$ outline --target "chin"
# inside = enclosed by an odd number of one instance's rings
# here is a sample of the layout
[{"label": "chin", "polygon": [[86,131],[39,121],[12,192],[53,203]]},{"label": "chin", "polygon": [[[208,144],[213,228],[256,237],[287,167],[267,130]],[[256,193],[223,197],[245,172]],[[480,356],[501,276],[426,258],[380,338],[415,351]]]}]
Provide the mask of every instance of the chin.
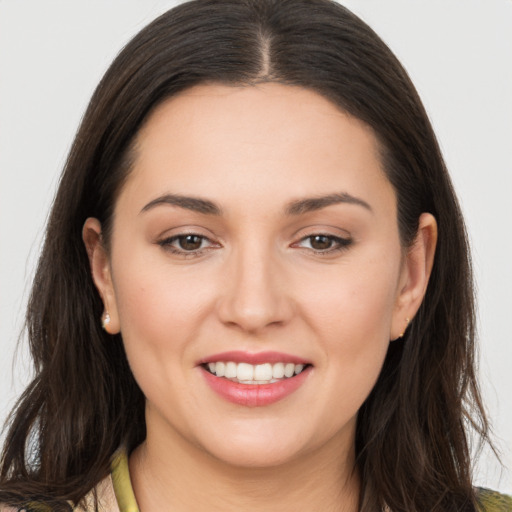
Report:
[{"label": "chin", "polygon": [[[314,451],[317,447],[318,439],[314,442],[308,441],[307,433],[302,430],[285,427],[281,424],[269,426],[269,422],[259,422],[255,425],[245,424],[245,428],[241,425],[236,428],[219,428],[214,432],[202,433],[203,443],[198,439],[201,449],[215,459],[233,467],[250,469],[278,467],[297,460],[306,455],[310,451]],[[297,420],[294,425],[300,426],[302,422]]]},{"label": "chin", "polygon": [[209,454],[217,460],[227,465],[240,470],[245,469],[268,469],[282,466],[292,462],[301,456],[297,451],[297,447],[293,447],[271,444],[263,442],[261,443],[254,443],[251,445],[242,445],[238,443],[231,443],[225,447],[217,447],[209,451]]}]

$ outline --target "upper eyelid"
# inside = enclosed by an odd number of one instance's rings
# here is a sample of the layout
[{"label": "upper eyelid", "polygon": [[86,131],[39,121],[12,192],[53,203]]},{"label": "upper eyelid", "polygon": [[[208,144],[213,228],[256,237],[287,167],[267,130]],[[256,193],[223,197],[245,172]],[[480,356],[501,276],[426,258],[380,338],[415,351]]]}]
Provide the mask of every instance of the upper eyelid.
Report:
[{"label": "upper eyelid", "polygon": [[[162,249],[178,258],[186,259],[197,258],[205,255],[206,253],[219,247],[220,245],[204,235],[196,233],[189,232],[187,233],[181,233],[162,238],[157,241],[157,243]],[[182,249],[174,244],[179,238],[189,236],[191,235],[199,237],[210,242],[206,247],[201,247],[197,249],[191,250]]]},{"label": "upper eyelid", "polygon": [[[347,250],[351,245],[352,247],[354,241],[352,237],[344,237],[326,233],[318,232],[303,236],[296,241],[291,244],[291,247],[304,250],[311,253],[318,255],[326,256],[331,255],[335,253]],[[304,247],[299,245],[304,241],[311,238],[317,236],[324,236],[332,240],[335,246],[324,250],[315,249],[311,247]]]},{"label": "upper eyelid", "polygon": [[311,237],[316,236],[323,236],[331,238],[347,240],[352,238],[348,233],[346,234],[335,234],[331,232],[327,231],[317,230],[305,234],[300,236],[299,238],[300,240]]},{"label": "upper eyelid", "polygon": [[164,236],[159,239],[158,244],[162,244],[166,242],[175,241],[183,237],[192,236],[196,236],[201,238],[213,244],[221,245],[219,243],[211,239],[212,238],[200,233],[194,232],[184,232],[173,235]]},{"label": "upper eyelid", "polygon": [[185,231],[187,232],[182,232],[175,234],[164,235],[158,238],[162,241],[170,240],[173,239],[177,239],[181,237],[192,236],[196,236],[201,238],[206,239],[211,241],[211,237],[208,236],[201,233],[196,232],[192,231]]},{"label": "upper eyelid", "polygon": [[348,236],[344,237],[344,236],[335,235],[327,233],[320,232],[316,232],[311,234],[305,235],[299,238],[297,242],[293,243],[297,243],[311,238],[317,236],[321,236],[332,239],[333,240],[345,243],[353,242],[353,238]]},{"label": "upper eyelid", "polygon": [[157,243],[173,238],[184,236],[193,235],[201,237],[209,240],[218,242],[219,237],[215,235],[209,229],[199,226],[192,225],[190,226],[185,225],[183,226],[177,226],[169,229],[165,229],[155,236],[154,240],[155,239]]},{"label": "upper eyelid", "polygon": [[331,236],[341,238],[352,238],[351,232],[348,229],[344,229],[334,224],[324,223],[311,223],[311,224],[303,226],[297,229],[294,229],[291,234],[291,238],[304,238],[310,236],[318,235]]}]

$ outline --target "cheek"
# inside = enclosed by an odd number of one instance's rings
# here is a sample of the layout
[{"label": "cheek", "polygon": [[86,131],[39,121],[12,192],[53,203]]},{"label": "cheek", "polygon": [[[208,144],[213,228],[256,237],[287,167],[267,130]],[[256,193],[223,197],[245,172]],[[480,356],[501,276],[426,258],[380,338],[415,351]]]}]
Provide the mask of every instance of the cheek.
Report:
[{"label": "cheek", "polygon": [[147,258],[137,258],[135,254],[123,261],[119,260],[114,278],[116,300],[123,339],[128,354],[133,360],[142,354],[146,358],[152,357],[157,361],[163,362],[165,354],[171,351],[176,355],[187,345],[188,340],[193,338],[202,316],[208,292],[206,288],[200,287],[197,279],[191,279],[186,273],[174,270],[168,266],[155,264]]},{"label": "cheek", "polygon": [[130,247],[127,258],[119,248],[130,245],[120,236],[117,254],[113,252],[112,259],[115,272],[113,278],[116,298],[122,325],[125,329],[142,329],[146,332],[158,332],[163,329],[168,330],[169,324],[179,331],[181,324],[186,324],[200,313],[200,304],[205,301],[211,277],[206,279],[208,270],[196,265],[171,263],[163,251],[146,242],[141,234],[140,241]]},{"label": "cheek", "polygon": [[372,264],[343,268],[339,272],[322,274],[317,273],[309,282],[315,282],[314,290],[305,285],[299,294],[305,299],[302,305],[303,315],[310,323],[315,325],[315,330],[322,330],[328,338],[337,340],[333,347],[353,348],[357,350],[368,343],[389,342],[390,328],[397,295],[397,286],[399,270],[393,260],[392,264]]},{"label": "cheek", "polygon": [[[389,346],[392,317],[395,304],[397,283],[399,272],[395,261],[391,264],[365,265],[356,271],[344,273],[340,272],[339,278],[323,279],[323,286],[314,293],[310,293],[308,301],[303,304],[303,317],[307,319],[311,329],[317,333],[324,357],[323,364],[327,370],[328,388],[333,390],[330,406],[347,416],[355,414],[370,392],[376,382]],[[340,407],[340,396],[344,407]],[[317,276],[317,284],[321,284]]]},{"label": "cheek", "polygon": [[136,381],[151,404],[162,404],[162,396],[176,409],[180,403],[175,397],[186,393],[185,372],[194,366],[194,362],[188,350],[196,335],[202,312],[194,288],[181,281],[153,268],[145,272],[128,272],[128,268],[120,267],[118,275],[119,284],[116,291],[122,338],[128,360]]}]

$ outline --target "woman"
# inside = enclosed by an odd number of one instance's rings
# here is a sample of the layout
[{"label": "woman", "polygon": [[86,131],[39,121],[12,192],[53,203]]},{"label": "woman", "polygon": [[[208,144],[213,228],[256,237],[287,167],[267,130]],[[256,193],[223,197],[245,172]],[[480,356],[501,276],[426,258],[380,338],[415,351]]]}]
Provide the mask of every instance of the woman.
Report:
[{"label": "woman", "polygon": [[93,97],[70,154],[51,215],[28,311],[28,327],[37,374],[12,416],[2,461],[0,500],[17,508],[67,510],[71,504],[103,510],[447,510],[476,510],[488,494],[473,490],[465,425],[470,419],[484,440],[488,431],[474,374],[474,320],[470,268],[462,218],[436,140],[416,92],[399,63],[371,29],[345,9],[329,1],[193,1],[168,12],[137,35],[112,64]]}]

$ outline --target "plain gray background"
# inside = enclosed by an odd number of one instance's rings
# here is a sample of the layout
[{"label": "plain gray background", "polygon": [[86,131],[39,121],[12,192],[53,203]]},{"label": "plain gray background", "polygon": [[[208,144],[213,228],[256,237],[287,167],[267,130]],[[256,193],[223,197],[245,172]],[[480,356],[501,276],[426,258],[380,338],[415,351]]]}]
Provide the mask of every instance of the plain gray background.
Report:
[{"label": "plain gray background", "polygon": [[[512,0],[348,0],[343,2],[372,26],[396,53],[409,72],[423,99],[439,139],[465,213],[472,246],[478,290],[482,388],[505,464],[512,469],[512,335],[509,326],[512,308]],[[0,0],[0,420],[4,418],[29,378],[30,366],[25,344],[20,345],[16,365],[12,363],[27,296],[40,247],[46,217],[65,158],[78,124],[95,86],[111,61],[128,39],[157,15],[179,2],[140,0]],[[475,471],[476,483],[512,493],[512,474],[510,470],[502,470],[491,455],[485,452]]]}]

